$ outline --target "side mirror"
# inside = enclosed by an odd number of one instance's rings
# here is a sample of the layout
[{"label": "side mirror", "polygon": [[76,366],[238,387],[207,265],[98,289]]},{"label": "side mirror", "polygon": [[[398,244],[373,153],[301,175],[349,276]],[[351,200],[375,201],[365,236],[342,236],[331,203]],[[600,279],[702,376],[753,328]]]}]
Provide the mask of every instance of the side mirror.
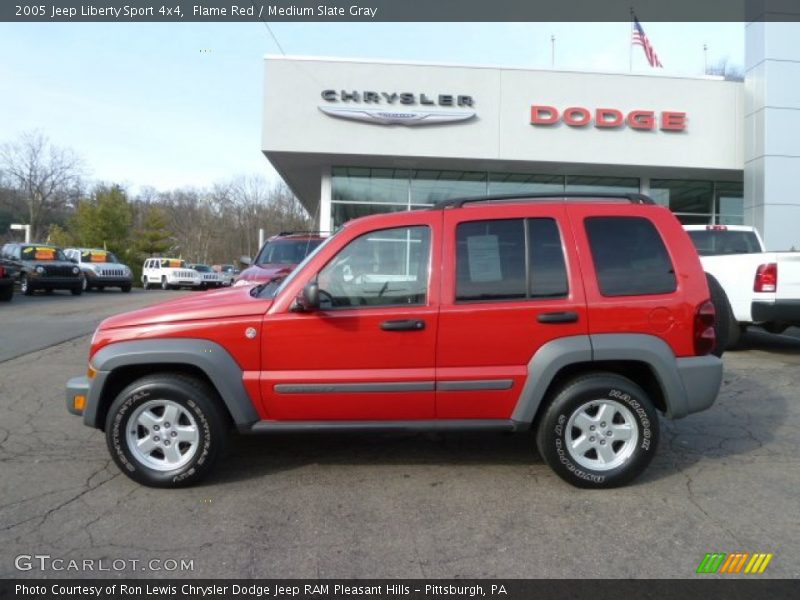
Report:
[{"label": "side mirror", "polygon": [[301,294],[297,298],[293,309],[299,312],[313,312],[319,308],[319,288],[317,282],[309,282],[304,288]]},{"label": "side mirror", "polygon": [[252,258],[248,256],[241,256],[239,260],[242,264],[246,266],[250,266],[252,263]]}]

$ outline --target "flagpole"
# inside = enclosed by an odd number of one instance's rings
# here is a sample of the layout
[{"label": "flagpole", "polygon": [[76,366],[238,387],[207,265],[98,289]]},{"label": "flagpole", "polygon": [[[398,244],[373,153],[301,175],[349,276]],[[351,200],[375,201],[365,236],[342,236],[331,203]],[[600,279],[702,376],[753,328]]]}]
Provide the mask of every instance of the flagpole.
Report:
[{"label": "flagpole", "polygon": [[629,72],[632,73],[633,40],[634,18],[634,14],[632,6],[630,8],[630,27],[628,39],[629,39]]}]

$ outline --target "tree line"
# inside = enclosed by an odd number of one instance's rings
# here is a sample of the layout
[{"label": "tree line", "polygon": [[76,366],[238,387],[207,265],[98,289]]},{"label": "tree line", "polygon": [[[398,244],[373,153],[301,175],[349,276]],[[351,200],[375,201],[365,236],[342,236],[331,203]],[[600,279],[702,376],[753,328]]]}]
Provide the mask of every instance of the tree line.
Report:
[{"label": "tree line", "polygon": [[241,255],[254,256],[258,249],[258,230],[263,227],[267,236],[283,231],[312,229],[313,221],[285,183],[270,184],[261,176],[241,176],[204,188],[180,188],[164,191],[145,186],[133,195],[119,184],[92,182],[87,176],[88,169],[83,160],[71,149],[57,146],[40,132],[30,132],[0,145],[0,242],[19,239],[20,232],[9,230],[10,223],[30,224],[32,241],[53,243],[63,246],[99,247],[112,251],[138,271],[145,258],[154,255],[171,255],[195,262],[214,264],[235,263]]}]

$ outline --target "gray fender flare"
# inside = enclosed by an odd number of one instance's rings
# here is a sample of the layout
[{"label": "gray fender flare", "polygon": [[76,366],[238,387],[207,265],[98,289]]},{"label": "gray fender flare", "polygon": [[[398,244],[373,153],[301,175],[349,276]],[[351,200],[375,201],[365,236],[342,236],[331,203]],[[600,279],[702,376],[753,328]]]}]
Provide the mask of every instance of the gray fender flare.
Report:
[{"label": "gray fender flare", "polygon": [[[603,361],[629,361],[643,363],[651,368],[662,390],[666,404],[668,418],[681,418],[692,412],[677,360],[669,346],[660,338],[645,334],[597,334],[561,338],[544,344],[534,355],[528,363],[528,376],[511,419],[522,426],[531,424],[544,398],[545,393],[560,370],[573,364]],[[695,361],[691,358],[682,361]]]},{"label": "gray fender flare", "polygon": [[105,383],[115,369],[135,365],[154,365],[189,364],[203,371],[215,387],[237,427],[242,428],[257,422],[260,418],[243,382],[243,370],[228,352],[219,344],[206,340],[190,338],[162,339],[129,341],[111,344],[103,348],[93,356],[91,362],[98,373],[91,384],[84,417],[85,424],[94,427],[103,427],[98,421],[99,408]]}]

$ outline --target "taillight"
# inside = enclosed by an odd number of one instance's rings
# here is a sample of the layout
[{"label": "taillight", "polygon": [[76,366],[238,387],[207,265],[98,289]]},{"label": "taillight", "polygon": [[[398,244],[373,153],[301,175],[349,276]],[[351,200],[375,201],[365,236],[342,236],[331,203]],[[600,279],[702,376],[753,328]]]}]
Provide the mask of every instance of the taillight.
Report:
[{"label": "taillight", "polygon": [[715,321],[715,307],[710,300],[699,305],[696,311],[694,321],[694,345],[695,355],[706,355],[711,353],[716,346],[716,335],[714,327]]},{"label": "taillight", "polygon": [[777,288],[778,276],[777,263],[769,263],[760,265],[757,270],[754,282],[754,292],[775,292]]},{"label": "taillight", "polygon": [[0,277],[5,277],[6,272],[4,267],[0,266]]}]

